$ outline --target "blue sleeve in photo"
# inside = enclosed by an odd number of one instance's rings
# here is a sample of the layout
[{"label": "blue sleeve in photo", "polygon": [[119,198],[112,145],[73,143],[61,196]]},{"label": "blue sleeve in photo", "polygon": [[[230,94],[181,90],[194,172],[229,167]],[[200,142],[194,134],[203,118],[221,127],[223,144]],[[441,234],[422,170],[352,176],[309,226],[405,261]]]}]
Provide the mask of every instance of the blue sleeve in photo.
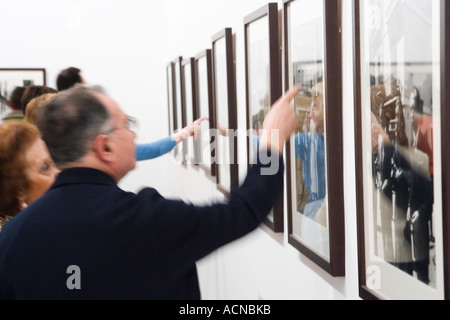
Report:
[{"label": "blue sleeve in photo", "polygon": [[143,144],[136,144],[136,160],[139,161],[147,160],[156,158],[165,154],[171,151],[176,145],[176,143],[171,136],[151,143]]}]

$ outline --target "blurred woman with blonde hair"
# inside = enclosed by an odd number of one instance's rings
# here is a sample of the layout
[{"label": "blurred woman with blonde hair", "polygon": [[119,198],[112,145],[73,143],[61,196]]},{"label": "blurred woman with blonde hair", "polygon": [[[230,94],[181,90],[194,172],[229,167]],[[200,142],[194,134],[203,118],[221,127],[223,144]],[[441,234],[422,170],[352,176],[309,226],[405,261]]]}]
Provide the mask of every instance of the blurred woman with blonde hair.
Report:
[{"label": "blurred woman with blonde hair", "polygon": [[24,121],[26,121],[30,123],[35,124],[36,122],[39,108],[44,104],[50,101],[55,97],[56,97],[57,93],[47,93],[32,99],[27,105],[25,111]]}]

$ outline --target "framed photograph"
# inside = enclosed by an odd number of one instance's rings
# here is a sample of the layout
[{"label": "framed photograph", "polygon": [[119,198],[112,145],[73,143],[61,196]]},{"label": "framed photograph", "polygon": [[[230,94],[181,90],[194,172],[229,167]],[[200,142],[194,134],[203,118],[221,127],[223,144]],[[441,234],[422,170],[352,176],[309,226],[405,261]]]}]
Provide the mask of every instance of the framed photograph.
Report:
[{"label": "framed photograph", "polygon": [[211,130],[215,127],[215,123],[213,91],[212,58],[212,49],[206,49],[196,55],[195,59],[196,85],[196,109],[197,118],[203,117],[207,117],[210,121],[203,121],[201,125],[201,134],[199,139],[194,140],[195,156],[195,162],[207,175],[214,177],[216,167],[212,160],[215,155],[212,146],[216,137],[213,135]]},{"label": "framed photograph", "polygon": [[176,126],[174,114],[174,102],[176,98],[174,96],[175,93],[174,88],[175,84],[174,79],[174,62],[169,62],[166,67],[167,85],[167,90],[168,112],[168,121],[169,135],[172,135],[174,131],[175,126]]},{"label": "framed photograph", "polygon": [[303,90],[294,98],[293,105],[299,118],[299,126],[286,147],[288,218],[288,242],[298,250],[333,276],[345,276],[345,240],[343,180],[342,95],[342,81],[340,15],[341,1],[331,0],[287,0],[283,3],[285,30],[285,74],[286,89],[300,84]]},{"label": "framed photograph", "polygon": [[[173,98],[174,96],[173,103],[174,131],[175,132],[183,129],[183,123],[186,123],[185,116],[183,110],[185,109],[184,105],[184,101],[183,97],[185,96],[184,89],[182,82],[183,76],[183,57],[180,56],[173,61],[173,77],[174,85],[173,89],[174,91]],[[173,156],[175,160],[180,164],[184,164],[185,162],[183,143],[179,143],[173,150]]]},{"label": "framed photograph", "polygon": [[[259,131],[273,103],[281,97],[282,93],[281,58],[281,43],[280,39],[281,25],[279,24],[278,7],[278,3],[269,3],[244,18],[245,50],[246,95],[247,129],[249,133],[247,137],[247,148],[249,164],[253,163],[258,149],[259,135]],[[282,194],[264,223],[275,232],[284,232],[284,205],[283,201],[284,195]]]},{"label": "framed photograph", "polygon": [[10,111],[9,106],[9,102],[12,91],[18,86],[26,87],[30,85],[46,85],[46,70],[43,68],[33,68],[29,69],[21,68],[0,68],[0,118]]},{"label": "framed photograph", "polygon": [[444,167],[450,160],[449,142],[450,114],[447,107],[450,101],[449,64],[450,4],[446,1],[418,1],[367,0],[354,2],[355,28],[355,105],[356,179],[358,219],[359,291],[362,299],[415,300],[434,300],[449,299],[449,271],[448,267],[449,251],[449,190],[450,174]]},{"label": "framed photograph", "polygon": [[[182,61],[182,71],[183,103],[183,115],[182,128],[192,123],[197,117],[194,107],[197,105],[196,86],[195,61],[195,58],[187,58]],[[190,165],[194,163],[194,137],[190,137],[183,140],[183,148],[184,164]]]},{"label": "framed photograph", "polygon": [[237,117],[236,82],[235,59],[235,39],[231,28],[226,28],[212,37],[213,73],[215,117],[216,128],[224,134],[217,134],[217,139],[214,162],[216,163],[216,173],[218,189],[227,196],[239,185],[237,154]]}]

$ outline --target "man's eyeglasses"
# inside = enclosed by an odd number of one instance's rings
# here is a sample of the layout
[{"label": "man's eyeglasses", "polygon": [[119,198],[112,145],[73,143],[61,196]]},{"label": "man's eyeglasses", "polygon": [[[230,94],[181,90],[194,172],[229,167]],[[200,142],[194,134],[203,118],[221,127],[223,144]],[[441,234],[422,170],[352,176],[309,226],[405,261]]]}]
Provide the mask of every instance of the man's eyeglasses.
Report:
[{"label": "man's eyeglasses", "polygon": [[137,118],[131,116],[127,116],[126,128],[130,130],[130,131],[137,132],[139,128],[138,122]]},{"label": "man's eyeglasses", "polygon": [[107,135],[110,133],[116,130],[123,128],[127,129],[136,133],[137,133],[138,129],[138,121],[135,117],[129,116],[127,116],[126,122],[123,127],[114,127],[106,131],[101,133]]}]

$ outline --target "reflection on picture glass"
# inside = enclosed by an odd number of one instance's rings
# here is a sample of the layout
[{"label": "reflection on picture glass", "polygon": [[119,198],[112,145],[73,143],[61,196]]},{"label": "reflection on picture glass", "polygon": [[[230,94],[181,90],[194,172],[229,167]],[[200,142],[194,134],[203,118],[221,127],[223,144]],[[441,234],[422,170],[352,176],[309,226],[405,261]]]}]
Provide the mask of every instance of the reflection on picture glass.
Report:
[{"label": "reflection on picture glass", "polygon": [[[435,35],[439,35],[439,26],[434,25],[433,20],[439,21],[439,15],[434,16],[439,2],[414,0],[402,1],[370,0],[363,3],[361,13],[361,33],[365,35],[361,44],[362,104],[363,128],[372,128],[363,139],[366,143],[364,159],[366,185],[365,216],[366,258],[368,266],[383,267],[384,274],[388,274],[388,270],[397,270],[400,279],[416,279],[420,284],[437,289],[437,254],[441,248],[435,238],[441,232],[435,228],[436,221],[441,221],[441,215],[436,215],[435,188],[434,143],[433,124],[439,116],[439,40],[435,41]],[[399,288],[390,288],[386,279],[381,281],[381,290],[392,295],[398,294]]]},{"label": "reflection on picture glass", "polygon": [[[209,111],[208,82],[207,57],[205,56],[197,60],[198,78],[198,101],[200,113],[200,117],[207,117],[210,119]],[[211,151],[210,142],[211,138],[210,129],[210,121],[203,121],[201,124],[201,140],[200,153],[201,151],[200,164],[207,165],[210,169],[211,161]]]},{"label": "reflection on picture glass", "polygon": [[292,2],[289,7],[289,21],[295,21],[288,25],[290,66],[290,87],[299,83],[302,87],[301,93],[294,98],[294,107],[299,120],[299,125],[295,134],[291,139],[292,152],[291,159],[295,166],[295,182],[292,187],[293,211],[292,223],[293,227],[293,236],[317,253],[329,261],[330,255],[327,198],[327,184],[325,115],[324,56],[324,12],[323,1],[312,1],[302,0]]},{"label": "reflection on picture glass", "polygon": [[[230,127],[228,113],[228,97],[227,74],[227,64],[226,55],[225,38],[223,37],[216,41],[214,45],[215,47],[214,61],[215,67],[215,81],[216,79],[215,88],[216,88],[215,95],[216,107],[217,113],[216,117],[217,125],[222,125],[228,128]],[[231,161],[230,154],[230,144],[229,137],[220,135],[217,138],[216,160],[218,164],[218,171],[219,183],[224,189],[228,191],[231,189],[230,166]]]}]

